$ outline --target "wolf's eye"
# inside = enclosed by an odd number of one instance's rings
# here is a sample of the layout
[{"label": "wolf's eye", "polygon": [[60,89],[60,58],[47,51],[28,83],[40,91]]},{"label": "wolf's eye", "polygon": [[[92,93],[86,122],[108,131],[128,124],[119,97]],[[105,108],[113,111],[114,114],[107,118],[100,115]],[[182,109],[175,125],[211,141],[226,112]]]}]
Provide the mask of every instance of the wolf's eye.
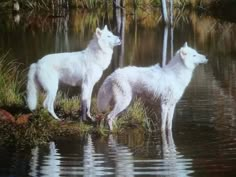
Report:
[{"label": "wolf's eye", "polygon": [[196,55],[193,55],[193,57],[196,57]]}]

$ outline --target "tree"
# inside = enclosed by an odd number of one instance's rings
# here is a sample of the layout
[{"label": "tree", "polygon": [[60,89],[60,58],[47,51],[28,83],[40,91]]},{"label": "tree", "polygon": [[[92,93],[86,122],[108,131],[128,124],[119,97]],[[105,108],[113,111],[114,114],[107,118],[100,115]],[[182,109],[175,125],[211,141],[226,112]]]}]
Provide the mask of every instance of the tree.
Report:
[{"label": "tree", "polygon": [[163,20],[166,25],[169,24],[168,13],[167,7],[166,0],[161,0],[161,8],[162,12]]},{"label": "tree", "polygon": [[161,0],[161,7],[163,19],[163,22],[167,25],[173,25],[173,0],[168,0],[169,4],[169,12],[168,14],[167,0]]}]

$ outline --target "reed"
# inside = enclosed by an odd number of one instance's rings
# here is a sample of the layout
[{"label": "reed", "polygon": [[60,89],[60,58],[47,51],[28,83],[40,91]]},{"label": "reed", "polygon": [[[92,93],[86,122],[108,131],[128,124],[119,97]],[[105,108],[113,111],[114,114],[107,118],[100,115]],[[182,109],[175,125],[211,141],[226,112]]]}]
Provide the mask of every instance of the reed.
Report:
[{"label": "reed", "polygon": [[126,127],[131,127],[140,129],[145,130],[149,132],[153,131],[152,127],[152,119],[148,116],[150,112],[150,111],[144,104],[141,100],[142,99],[136,99],[130,107],[120,116],[118,120],[115,124],[116,124],[114,131],[115,132],[121,132],[126,130],[128,128]]},{"label": "reed", "polygon": [[[9,106],[16,105],[18,106],[23,104],[23,94],[21,91],[22,88],[25,80],[24,77],[24,71],[20,71],[19,68],[19,63],[14,62],[9,59],[9,52],[2,54],[1,53],[0,60],[0,106]],[[7,61],[10,60],[11,62]]]}]

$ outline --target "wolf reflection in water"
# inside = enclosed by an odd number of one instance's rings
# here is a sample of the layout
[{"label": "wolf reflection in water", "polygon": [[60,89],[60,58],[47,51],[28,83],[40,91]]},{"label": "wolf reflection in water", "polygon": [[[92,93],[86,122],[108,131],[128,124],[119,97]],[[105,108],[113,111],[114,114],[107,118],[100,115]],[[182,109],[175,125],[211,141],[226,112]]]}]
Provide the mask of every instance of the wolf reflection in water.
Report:
[{"label": "wolf reflection in water", "polygon": [[[75,146],[77,148],[69,148],[69,152],[65,150],[69,147],[62,146],[59,148],[56,143],[52,142],[48,143],[48,151],[41,151],[46,148],[42,149],[38,147],[34,148],[31,153],[30,170],[29,175],[32,176],[55,176],[62,176],[60,175],[69,176],[73,175],[94,176],[106,176],[110,175],[121,176],[150,175],[175,176],[189,176],[187,175],[193,172],[190,170],[192,163],[190,159],[184,159],[184,156],[180,154],[177,150],[171,131],[166,133],[164,133],[158,137],[160,144],[155,144],[153,138],[148,141],[142,141],[142,149],[139,144],[133,144],[131,148],[126,145],[119,143],[117,137],[110,135],[105,141],[101,139],[96,139],[89,135],[85,138],[83,145],[79,143]],[[152,154],[148,153],[144,153],[144,149],[151,150]],[[142,153],[138,152],[140,149]]]}]

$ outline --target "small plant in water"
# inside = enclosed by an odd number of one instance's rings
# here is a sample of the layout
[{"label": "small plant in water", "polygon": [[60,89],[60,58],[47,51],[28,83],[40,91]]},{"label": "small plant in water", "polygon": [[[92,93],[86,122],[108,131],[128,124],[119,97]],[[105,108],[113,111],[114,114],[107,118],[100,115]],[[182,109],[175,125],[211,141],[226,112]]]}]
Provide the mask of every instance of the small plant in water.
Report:
[{"label": "small plant in water", "polygon": [[145,106],[141,99],[136,99],[130,107],[119,117],[117,122],[116,123],[116,127],[114,131],[114,132],[118,132],[124,130],[128,127],[133,127],[142,129],[150,131],[152,131],[151,125],[152,123],[151,117],[150,119],[147,114],[148,114],[149,111]]}]

